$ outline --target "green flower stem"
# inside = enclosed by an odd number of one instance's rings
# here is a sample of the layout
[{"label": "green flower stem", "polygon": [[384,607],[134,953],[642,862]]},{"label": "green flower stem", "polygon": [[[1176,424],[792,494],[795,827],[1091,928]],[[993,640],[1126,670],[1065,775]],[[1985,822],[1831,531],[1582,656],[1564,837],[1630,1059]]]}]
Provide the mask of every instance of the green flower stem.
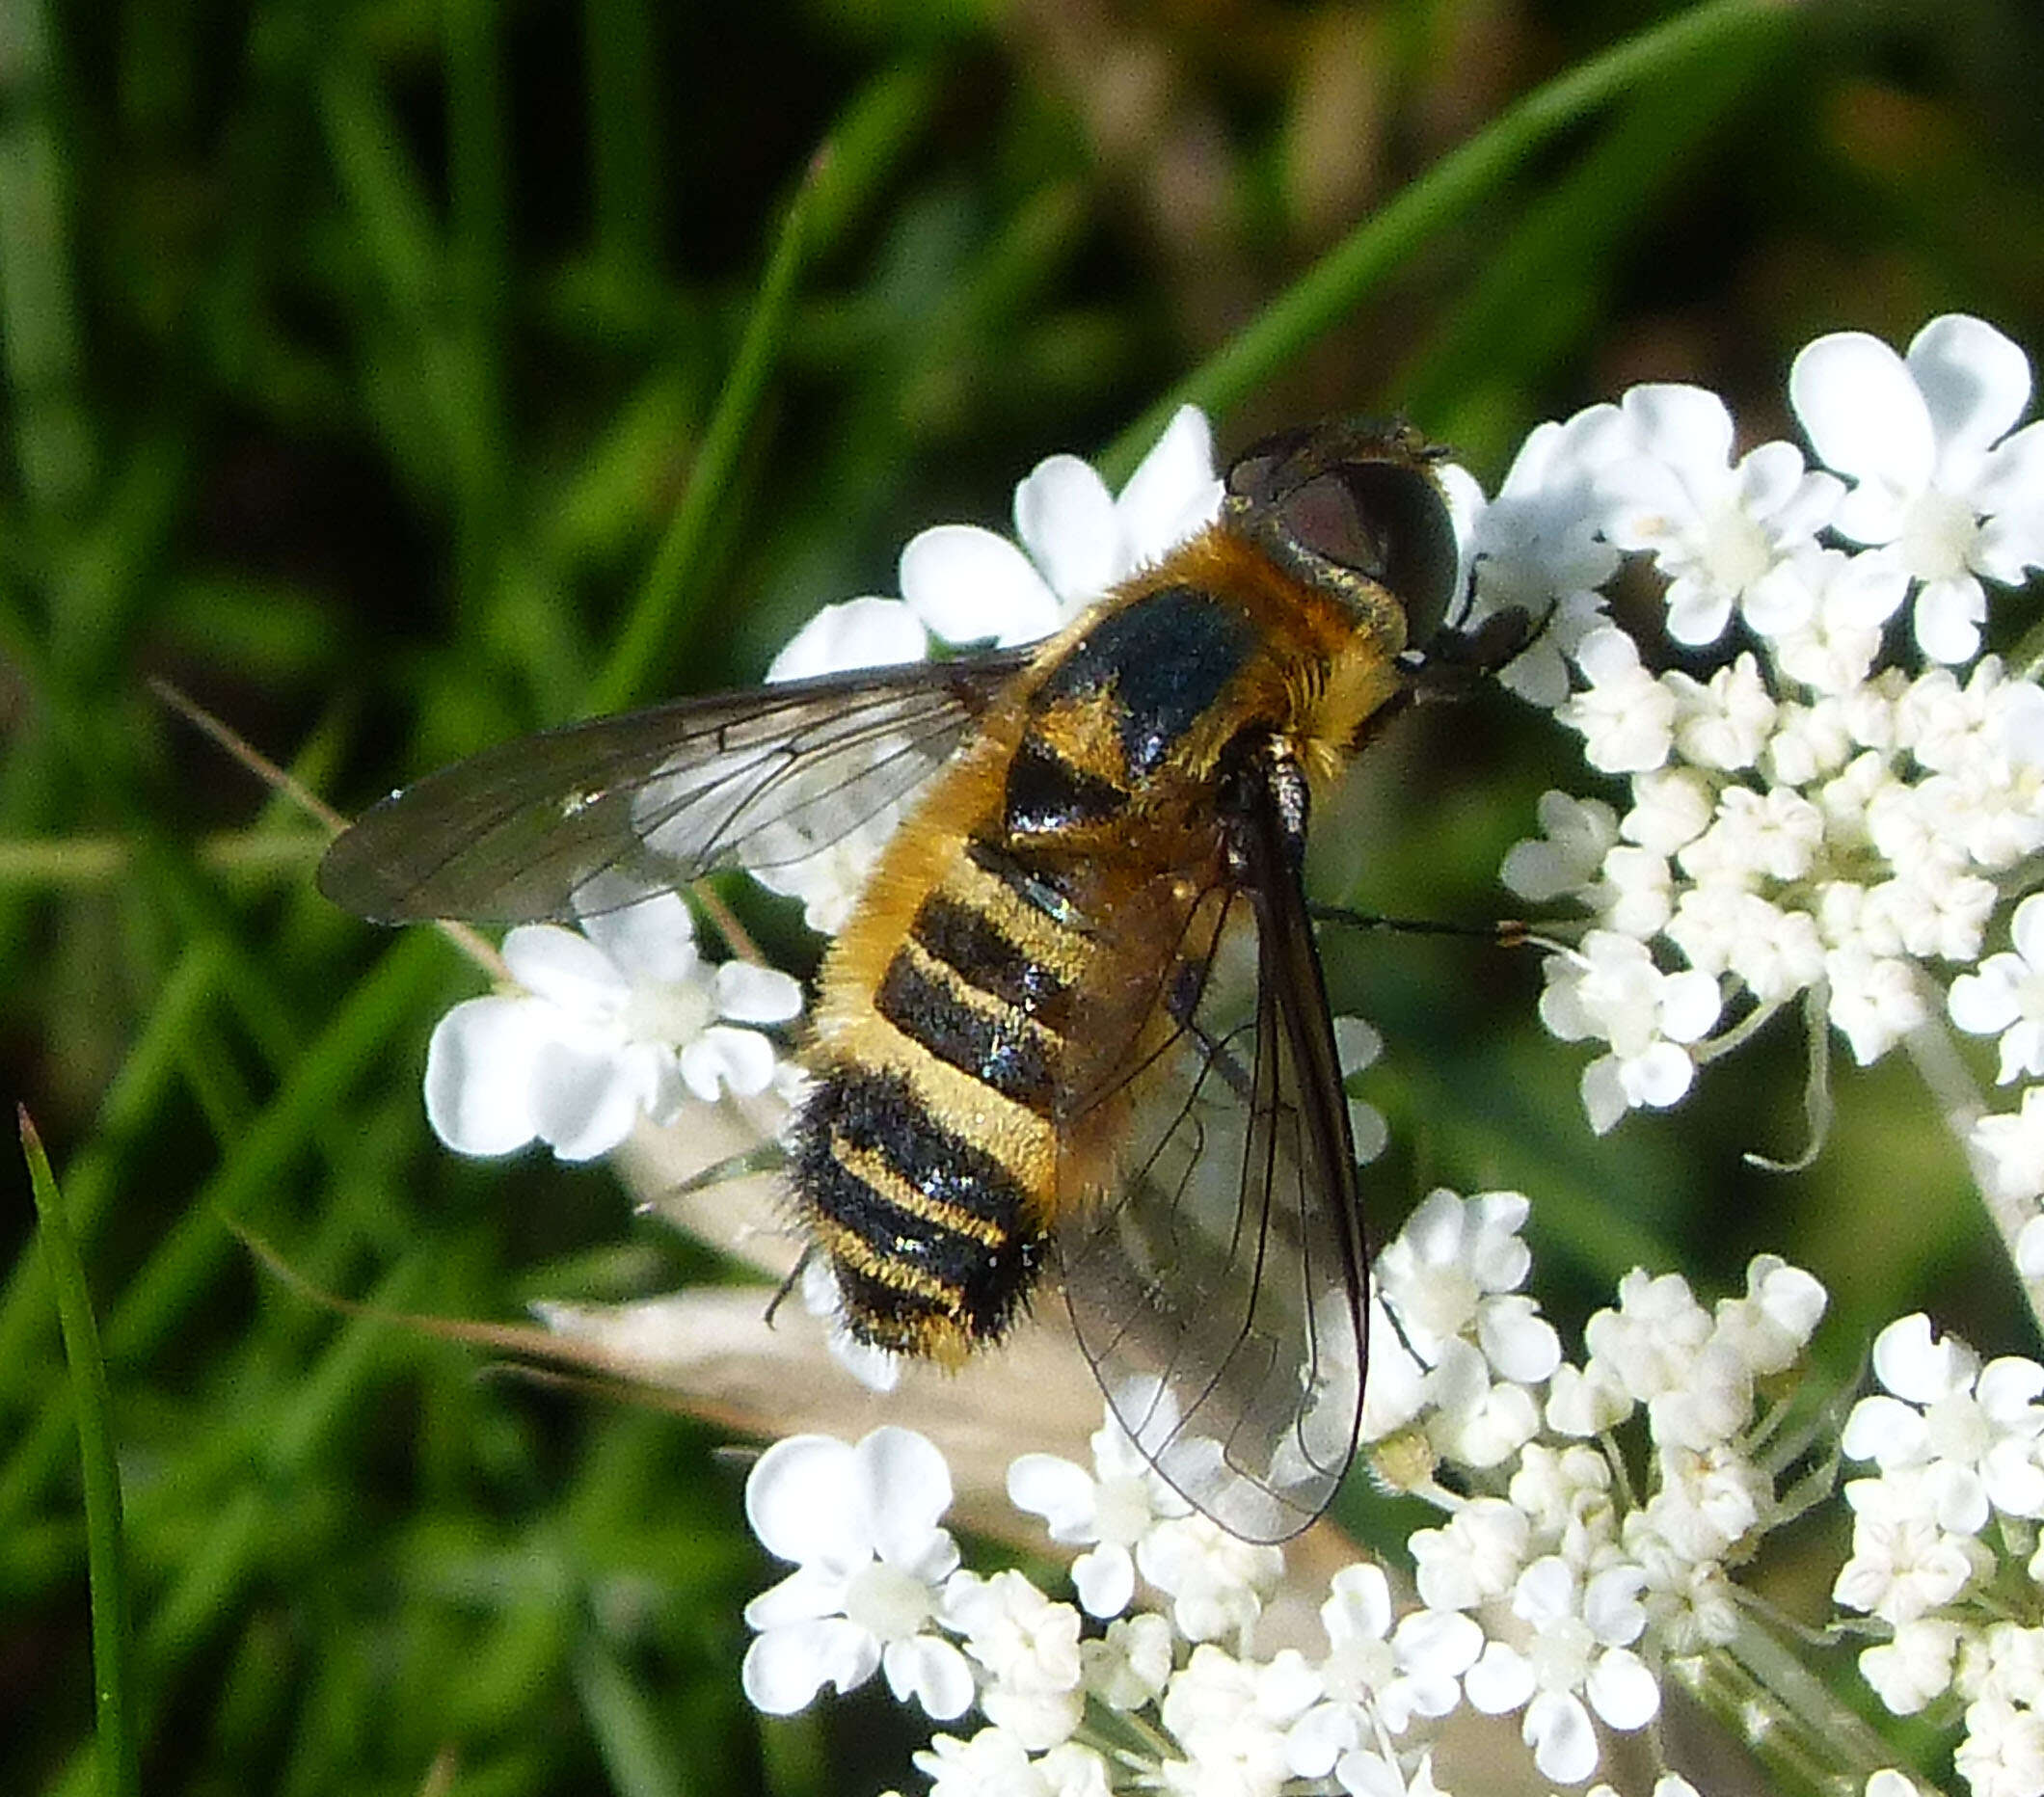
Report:
[{"label": "green flower stem", "polygon": [[[1736,1637],[1719,1653],[1705,1656],[1707,1671],[1695,1689],[1699,1700],[1751,1746],[1776,1773],[1799,1777],[1813,1789],[1862,1788],[1873,1772],[1896,1764],[1896,1749],[1841,1700],[1797,1655],[1748,1611],[1741,1610]],[[1934,1789],[1918,1777],[1919,1790]]]},{"label": "green flower stem", "polygon": [[1616,46],[1533,91],[1484,130],[1452,151],[1357,228],[1219,351],[1124,431],[1099,460],[1111,485],[1123,483],[1180,405],[1193,402],[1223,416],[1350,312],[1361,298],[1414,253],[1517,174],[1534,149],[1570,124],[1693,59],[1724,53],[1760,36],[1783,29],[1797,10],[1790,0],[1709,0]]},{"label": "green flower stem", "polygon": [[94,1662],[99,1791],[102,1797],[133,1797],[141,1791],[139,1757],[128,1681],[131,1643],[121,1497],[105,1369],[85,1272],[48,1160],[25,1107],[17,1110],[20,1138],[30,1172],[42,1249],[56,1299],[75,1408],[84,1498]]}]

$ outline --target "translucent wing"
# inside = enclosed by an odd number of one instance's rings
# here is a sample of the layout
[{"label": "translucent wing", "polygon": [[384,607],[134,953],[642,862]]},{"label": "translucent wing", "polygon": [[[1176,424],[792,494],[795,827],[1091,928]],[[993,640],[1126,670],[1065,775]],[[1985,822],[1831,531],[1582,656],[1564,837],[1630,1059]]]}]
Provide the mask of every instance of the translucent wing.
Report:
[{"label": "translucent wing", "polygon": [[1108,925],[1154,942],[1161,909],[1176,913],[1170,955],[1141,954],[1132,937],[1123,965],[1145,964],[1143,988],[1103,995],[1093,1012],[1108,1034],[1094,1074],[1077,1069],[1074,1174],[1089,1190],[1061,1213],[1060,1243],[1068,1308],[1113,1411],[1157,1470],[1192,1503],[1240,1538],[1280,1541],[1307,1526],[1330,1503],[1356,1448],[1363,1372],[1366,1263],[1345,1095],[1304,895],[1275,815],[1243,818],[1232,858],[1216,855],[1212,876],[1182,897],[1183,882],[1161,882]]},{"label": "translucent wing", "polygon": [[949,757],[993,696],[1029,659],[1026,650],[866,670],[700,698],[559,729],[490,748],[379,802],[335,843],[319,868],[319,889],[339,905],[380,922],[457,917],[502,922],[566,919],[621,906],[726,866],[771,870],[810,857],[911,792]]}]

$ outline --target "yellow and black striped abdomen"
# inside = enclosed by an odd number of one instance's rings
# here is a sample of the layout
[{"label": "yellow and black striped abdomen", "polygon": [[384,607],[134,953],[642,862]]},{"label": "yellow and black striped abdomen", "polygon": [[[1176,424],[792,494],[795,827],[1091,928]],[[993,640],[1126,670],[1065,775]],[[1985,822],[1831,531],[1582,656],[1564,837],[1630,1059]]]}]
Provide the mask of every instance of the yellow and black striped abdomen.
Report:
[{"label": "yellow and black striped abdomen", "polygon": [[[818,1081],[798,1118],[791,1172],[804,1228],[831,1257],[852,1328],[880,1347],[952,1362],[1003,1333],[1021,1311],[1045,1257],[1056,1165],[1058,1071],[1072,1001],[1089,963],[1089,936],[1059,892],[1054,872],[1017,857],[983,812],[971,834],[918,833],[880,872],[870,907],[843,936],[828,964],[812,1069]],[[939,782],[979,785],[984,781],[968,765]]]}]

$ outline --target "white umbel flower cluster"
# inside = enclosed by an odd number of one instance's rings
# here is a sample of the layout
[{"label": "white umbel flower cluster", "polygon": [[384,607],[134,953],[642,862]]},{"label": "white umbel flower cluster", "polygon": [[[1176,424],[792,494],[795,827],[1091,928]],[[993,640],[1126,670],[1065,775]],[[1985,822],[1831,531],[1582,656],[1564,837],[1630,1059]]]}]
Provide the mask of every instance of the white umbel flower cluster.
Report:
[{"label": "white umbel flower cluster", "polygon": [[1860,1672],[1887,1708],[1897,1716],[1963,1704],[1954,1764],[1977,1797],[2040,1797],[2044,1792],[2044,1549],[2037,1546],[2044,1489],[2044,1366],[2009,1355],[1985,1364],[1954,1336],[1939,1337],[1920,1313],[1895,1321],[1875,1339],[1872,1361],[1880,1391],[1858,1402],[1840,1443],[1844,1455],[1872,1468],[1842,1489],[1853,1514],[1852,1552],[1834,1584],[1834,1600],[1869,1620],[1858,1628],[1881,1637],[1859,1655]]},{"label": "white umbel flower cluster", "polygon": [[[1576,562],[1547,592],[1564,633],[1568,688],[1555,716],[1581,737],[1590,766],[1629,784],[1624,805],[1548,794],[1540,841],[1519,845],[1504,864],[1507,884],[1538,903],[1570,896],[1590,913],[1581,942],[1549,961],[1541,1016],[1557,1036],[1603,1045],[1581,1079],[1586,1112],[1600,1132],[1633,1108],[1672,1106],[1729,1032],[1809,993],[1865,1065],[1935,1016],[1947,970],[1977,968],[2004,881],[2044,844],[2044,691],[1979,650],[1988,583],[2017,584],[2044,562],[2044,424],[2015,428],[2031,399],[2028,359],[1980,320],[1948,315],[1923,328],[1904,357],[1857,333],[1819,338],[1795,360],[1788,395],[1823,469],[1810,469],[1793,444],[1764,443],[1735,460],[1734,422],[1720,399],[1691,387],[1644,387],[1535,435],[1504,487],[1520,514],[1546,495],[1543,542],[1575,543]],[[1735,617],[1749,645],[1704,677],[1650,669],[1632,638],[1596,615],[1592,546],[1649,559],[1666,580],[1666,633],[1689,649],[1717,644]],[[2004,1033],[2004,1076],[2037,1053],[2022,948],[1960,977],[1952,1006],[1962,1027]],[[1884,662],[1884,626],[1908,607],[1923,671]],[[1499,584],[1523,608],[1534,584],[1524,574]],[[1505,565],[1527,552],[1503,537],[1492,552]]]},{"label": "white umbel flower cluster", "polygon": [[[1196,1515],[1153,1472],[1111,1419],[1094,1437],[1091,1468],[1031,1453],[1010,1467],[1009,1497],[1081,1553],[1072,1569],[1078,1603],[1056,1602],[1017,1571],[985,1578],[959,1569],[936,1519],[950,1491],[937,1460],[880,1432],[854,1450],[810,1437],[775,1448],[754,1472],[747,1502],[772,1550],[804,1563],[747,1615],[763,1632],[747,1659],[747,1688],[758,1705],[783,1711],[886,1669],[898,1694],[943,1721],[975,1707],[986,1725],[971,1735],[940,1735],[917,1760],[938,1793],[990,1788],[1049,1793],[1157,1790],[1194,1794],[1438,1793],[1431,1745],[1456,1711],[1516,1716],[1536,1772],[1558,1784],[1583,1784],[1603,1763],[1602,1735],[1642,1731],[1657,1715],[1666,1668],[1729,1643],[1739,1627],[1733,1572],[1792,1507],[1775,1489],[1783,1455],[1775,1395],[1790,1381],[1826,1301],[1815,1279],[1774,1258],[1755,1261],[1744,1296],[1705,1310],[1681,1278],[1632,1274],[1589,1326],[1587,1357],[1573,1365],[1521,1286],[1529,1270],[1518,1194],[1437,1192],[1379,1259],[1379,1368],[1397,1397],[1372,1391],[1376,1468],[1447,1512],[1441,1524],[1410,1537],[1418,1600],[1400,1600],[1383,1567],[1361,1560],[1337,1571],[1320,1610],[1325,1652],[1260,1647],[1263,1613],[1285,1571],[1280,1549],[1244,1544]],[[898,1516],[901,1545],[882,1544],[874,1517]],[[1690,1788],[1670,1773],[1654,1788],[1672,1797]],[[869,1465],[903,1482],[882,1490]]]}]

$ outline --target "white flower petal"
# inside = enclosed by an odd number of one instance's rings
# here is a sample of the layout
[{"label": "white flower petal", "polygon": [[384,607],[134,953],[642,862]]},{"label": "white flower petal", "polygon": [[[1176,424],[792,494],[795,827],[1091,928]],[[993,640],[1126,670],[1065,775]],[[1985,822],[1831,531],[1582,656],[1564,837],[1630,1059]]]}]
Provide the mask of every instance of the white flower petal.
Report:
[{"label": "white flower petal", "polygon": [[1844,498],[1835,522],[1842,533],[1858,542],[1886,542],[1899,526],[1899,500],[1925,488],[1934,469],[1936,447],[1930,413],[1905,363],[1889,345],[1867,334],[1847,332],[1821,337],[1804,348],[1792,363],[1789,380],[1790,403],[1823,464],[1863,483]]},{"label": "white flower petal", "polygon": [[1218,515],[1222,496],[1222,484],[1214,475],[1211,429],[1199,408],[1184,404],[1177,411],[1115,501],[1128,564],[1122,574],[1151,562]]},{"label": "white flower petal", "polygon": [[878,1645],[868,1631],[840,1617],[774,1629],[756,1638],[748,1648],[741,1669],[741,1685],[749,1702],[765,1714],[789,1715],[805,1708],[826,1682],[842,1693],[855,1688],[871,1676],[880,1661]]},{"label": "white flower petal", "polygon": [[699,960],[692,915],[679,894],[668,892],[583,917],[580,931],[597,946],[621,979],[678,982],[692,977]]},{"label": "white flower petal", "polygon": [[901,1427],[885,1426],[867,1435],[854,1449],[856,1485],[844,1498],[864,1508],[871,1539],[883,1559],[909,1569],[925,1554],[929,1536],[953,1501],[953,1484],[943,1455],[926,1436]]},{"label": "white flower petal", "polygon": [[884,1648],[883,1660],[888,1685],[899,1702],[913,1700],[934,1720],[950,1721],[963,1714],[972,1703],[975,1687],[972,1672],[963,1654],[950,1643],[931,1636],[920,1635],[891,1642]]},{"label": "white flower petal", "polygon": [[745,1512],[753,1534],[774,1557],[805,1565],[820,1563],[848,1569],[869,1562],[873,1553],[863,1519],[847,1500],[856,1475],[851,1446],[823,1435],[790,1435],[768,1447],[754,1466],[745,1485]]},{"label": "white flower petal", "polygon": [[901,664],[923,660],[928,653],[928,634],[913,609],[901,601],[871,596],[823,606],[791,638],[769,664],[766,678],[771,684],[863,668]]},{"label": "white flower petal", "polygon": [[1659,1709],[1659,1687],[1650,1669],[1629,1649],[1614,1648],[1601,1654],[1591,1670],[1585,1691],[1597,1713],[1610,1726],[1626,1732],[1642,1728]]},{"label": "white flower petal", "polygon": [[1923,394],[1936,433],[1949,457],[1954,448],[1969,460],[1976,460],[2017,422],[2029,403],[2031,368],[2022,348],[1982,320],[1961,314],[1947,314],[1927,323],[1911,342],[1906,359],[1909,371]]},{"label": "white flower petal", "polygon": [[1492,1640],[1464,1676],[1465,1691],[1471,1705],[1486,1715],[1504,1714],[1524,1704],[1537,1688],[1533,1665],[1513,1647]]},{"label": "white flower petal", "polygon": [[1064,453],[1045,459],[1015,488],[1014,516],[1018,538],[1055,593],[1067,602],[1085,602],[1101,595],[1120,577],[1120,529],[1112,496],[1097,472],[1082,459]]},{"label": "white flower petal", "polygon": [[972,525],[939,525],[919,533],[903,548],[898,573],[904,600],[930,630],[953,644],[993,638],[1005,646],[1036,640],[1057,629],[1061,614],[1057,598],[1020,549],[996,533]]},{"label": "white flower petal", "polygon": [[1017,1508],[1044,1517],[1054,1541],[1068,1542],[1088,1541],[1094,1515],[1094,1481],[1083,1468],[1068,1460],[1043,1453],[1029,1453],[1018,1457],[1009,1465],[1005,1486],[1009,1498]]},{"label": "white flower petal", "polygon": [[624,1143],[641,1113],[655,1108],[659,1094],[656,1057],[665,1052],[649,1045],[640,1045],[646,1052],[593,1052],[553,1040],[542,1045],[534,1065],[531,1103],[535,1131],[562,1161],[578,1162],[599,1158]]},{"label": "white flower petal", "polygon": [[430,1126],[443,1142],[457,1153],[481,1156],[508,1154],[533,1140],[537,1132],[530,1102],[539,1052],[551,1038],[548,1026],[552,1007],[527,997],[493,995],[457,1004],[437,1025],[429,1041],[424,1080],[425,1110]]},{"label": "white flower petal", "polygon": [[1523,1739],[1533,1749],[1536,1766],[1544,1776],[1561,1784],[1578,1784],[1597,1768],[1599,1749],[1594,1728],[1582,1703],[1571,1693],[1542,1692],[1528,1703],[1522,1729]]},{"label": "white flower petal", "polygon": [[799,982],[780,970],[733,959],[718,965],[713,986],[718,1014],[736,1023],[768,1025],[787,1022],[800,1013],[803,994]]},{"label": "white flower petal", "polygon": [[682,1077],[694,1096],[705,1102],[715,1102],[724,1088],[740,1097],[758,1096],[771,1085],[776,1059],[772,1044],[756,1032],[715,1024],[680,1051],[679,1063]]},{"label": "white flower petal", "polygon": [[1074,1559],[1071,1569],[1072,1584],[1083,1608],[1090,1616],[1103,1619],[1119,1617],[1133,1599],[1136,1580],[1135,1563],[1129,1549],[1118,1542],[1106,1542]]},{"label": "white flower petal", "polygon": [[630,983],[599,947],[581,932],[551,925],[525,925],[510,930],[502,943],[501,953],[515,980],[528,991],[577,1014],[606,1014],[624,1001]]}]

